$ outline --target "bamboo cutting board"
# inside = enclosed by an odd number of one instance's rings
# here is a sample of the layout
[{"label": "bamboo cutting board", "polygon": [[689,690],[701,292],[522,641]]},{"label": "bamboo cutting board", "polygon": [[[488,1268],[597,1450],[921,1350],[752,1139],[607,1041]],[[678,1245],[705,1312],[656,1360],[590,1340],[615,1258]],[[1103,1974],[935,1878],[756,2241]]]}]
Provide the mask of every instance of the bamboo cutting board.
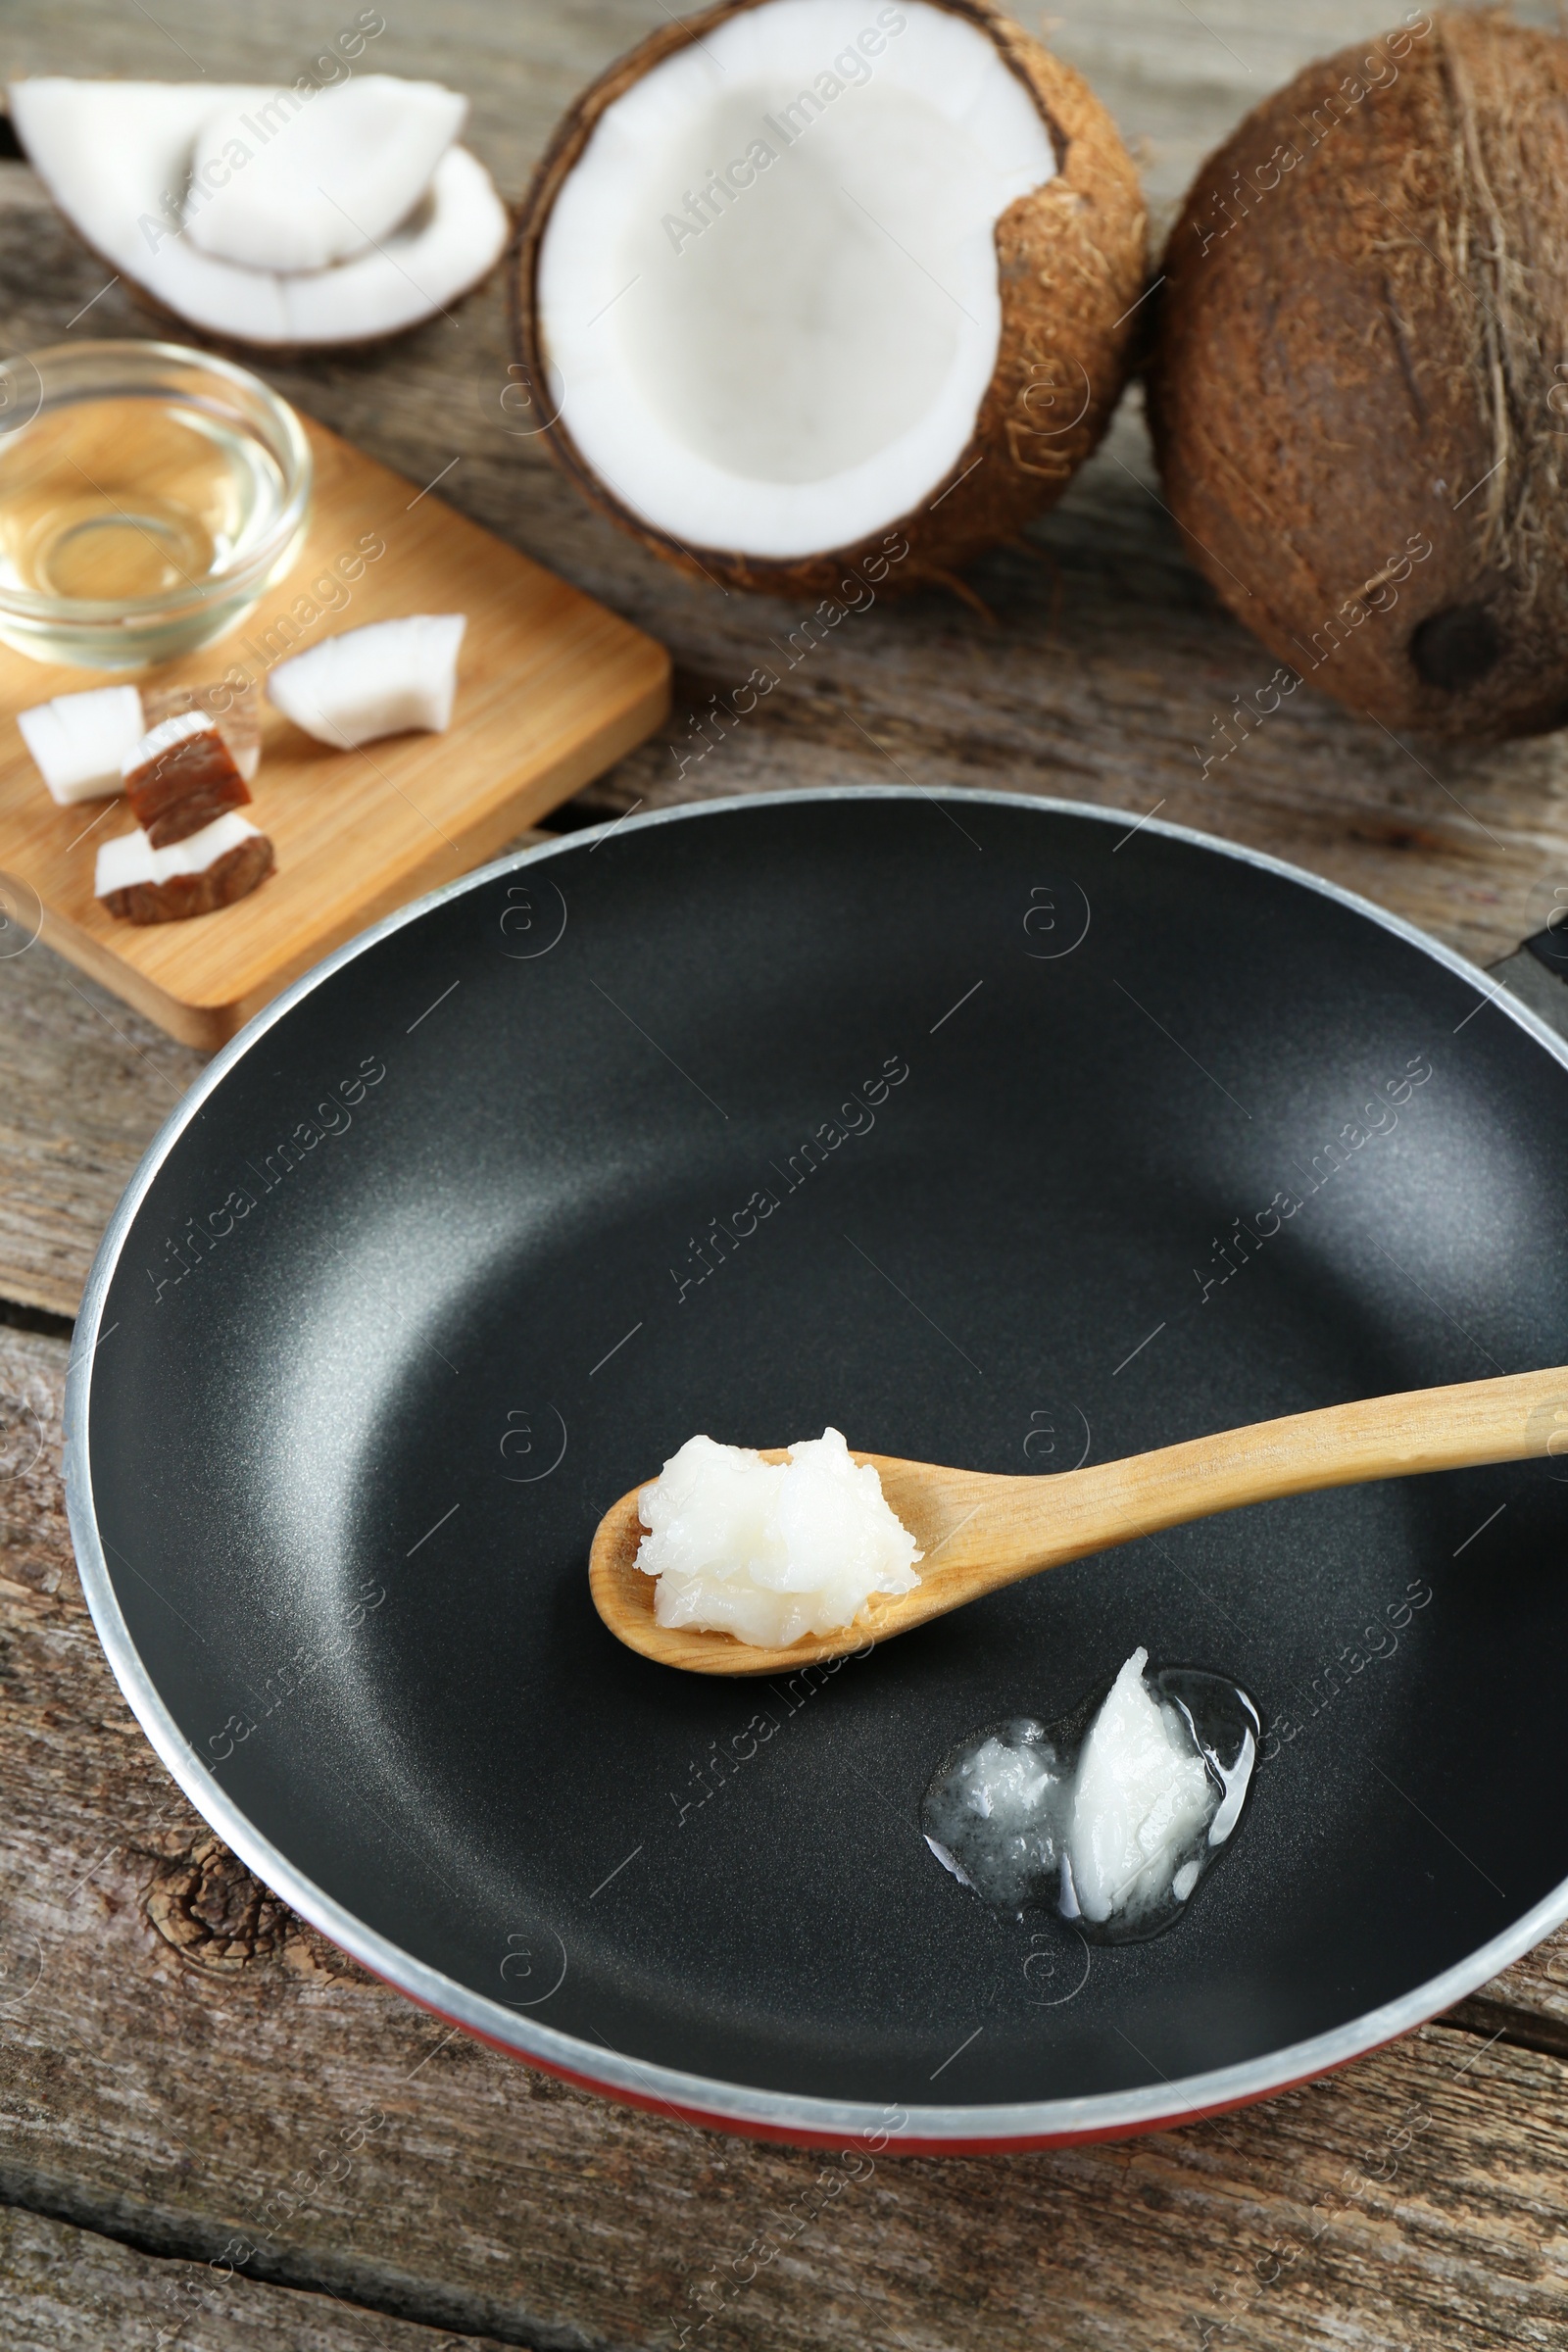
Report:
[{"label": "bamboo cutting board", "polygon": [[245,814],[273,840],[277,872],[238,905],[188,921],[141,927],[112,917],[93,893],[98,842],[132,827],[122,800],[54,807],[22,740],[15,713],[56,696],[125,678],[36,662],[0,644],[0,868],[20,930],[30,931],[187,1044],[216,1049],[303,970],[383,914],[479,863],[640,742],[668,712],[670,658],[653,639],[307,417],[316,469],[314,510],[306,547],[288,575],[234,631],[198,653],[136,678],[142,688],[204,683],[239,669],[252,676],[348,627],[415,612],[467,614],[453,722],[445,733],[389,737],[350,753],[318,744],[264,702],[262,760]]}]

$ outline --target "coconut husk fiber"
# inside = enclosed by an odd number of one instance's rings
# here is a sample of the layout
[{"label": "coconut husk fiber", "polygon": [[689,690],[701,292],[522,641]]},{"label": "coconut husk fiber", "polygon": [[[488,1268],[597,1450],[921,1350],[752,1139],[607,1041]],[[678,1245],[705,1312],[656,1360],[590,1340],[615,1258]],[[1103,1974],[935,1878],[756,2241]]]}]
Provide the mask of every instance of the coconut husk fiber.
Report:
[{"label": "coconut husk fiber", "polygon": [[1568,41],[1490,14],[1413,13],[1401,28],[1311,66],[1255,110],[1200,172],[1169,241],[1151,376],[1151,416],[1169,502],[1193,557],[1223,600],[1296,674],[1387,725],[1477,740],[1547,731],[1568,718]]},{"label": "coconut husk fiber", "polygon": [[[1047,124],[1057,160],[1057,176],[1008,207],[996,227],[1003,321],[997,366],[966,448],[922,504],[858,543],[788,561],[758,559],[733,549],[689,546],[628,510],[592,468],[560,418],[543,435],[557,463],[597,510],[686,573],[735,587],[814,599],[835,596],[848,570],[869,561],[885,594],[943,580],[1053,504],[1103,434],[1127,375],[1147,274],[1147,219],[1137,172],[1107,112],[1083,80],[987,0],[932,0],[984,31],[1030,92]],[[717,6],[659,28],[583,93],[561,123],[531,184],[508,269],[514,341],[524,384],[544,386],[550,376],[535,299],[539,246],[554,204],[606,109],[652,68],[734,16],[770,0],[720,0]],[[901,535],[908,552],[889,568],[884,544]]]}]

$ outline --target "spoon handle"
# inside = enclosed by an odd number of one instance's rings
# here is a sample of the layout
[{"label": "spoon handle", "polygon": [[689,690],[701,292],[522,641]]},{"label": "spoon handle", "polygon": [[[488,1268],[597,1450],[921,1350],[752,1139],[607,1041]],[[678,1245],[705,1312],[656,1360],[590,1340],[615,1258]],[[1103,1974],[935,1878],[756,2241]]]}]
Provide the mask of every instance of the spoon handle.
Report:
[{"label": "spoon handle", "polygon": [[991,1508],[978,1512],[962,1553],[984,1590],[1125,1541],[1257,1501],[1342,1485],[1568,1452],[1568,1367],[1377,1397],[1260,1423],[1050,1478],[1008,1479]]}]

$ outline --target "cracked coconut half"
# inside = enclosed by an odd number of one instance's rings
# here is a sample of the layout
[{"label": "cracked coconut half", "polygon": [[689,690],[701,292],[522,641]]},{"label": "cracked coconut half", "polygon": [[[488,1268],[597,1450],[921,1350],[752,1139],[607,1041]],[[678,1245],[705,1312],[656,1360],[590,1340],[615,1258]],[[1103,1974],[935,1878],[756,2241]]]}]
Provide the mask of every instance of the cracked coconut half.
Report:
[{"label": "cracked coconut half", "polygon": [[217,336],[263,347],[332,346],[378,339],[437,315],[485,276],[506,246],[509,217],[485,170],[456,139],[467,102],[439,86],[375,74],[332,87],[145,83],[41,76],[11,83],[7,101],[26,157],[71,223],[116,270],[169,311]]},{"label": "cracked coconut half", "polygon": [[571,109],[537,174],[514,251],[513,290],[520,380],[512,405],[598,508],[680,567],[733,585],[822,597],[858,562],[902,587],[944,576],[1052,504],[1102,434],[1122,386],[1145,270],[1145,213],[1135,172],[1108,117],[1081,79],[984,0],[726,0],[703,15],[662,27],[602,77]]}]

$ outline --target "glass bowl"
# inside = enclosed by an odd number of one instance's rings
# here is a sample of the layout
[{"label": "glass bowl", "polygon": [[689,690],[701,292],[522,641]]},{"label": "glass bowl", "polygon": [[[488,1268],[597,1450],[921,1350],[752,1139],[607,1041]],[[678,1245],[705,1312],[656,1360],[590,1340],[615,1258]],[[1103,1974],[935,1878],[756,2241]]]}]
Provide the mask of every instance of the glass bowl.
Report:
[{"label": "glass bowl", "polygon": [[308,524],[313,467],[310,449],[296,413],[255,376],[231,363],[172,343],[105,340],[50,347],[15,357],[0,367],[0,640],[41,661],[126,670],[166,662],[216,639],[239,621],[294,562]]}]

